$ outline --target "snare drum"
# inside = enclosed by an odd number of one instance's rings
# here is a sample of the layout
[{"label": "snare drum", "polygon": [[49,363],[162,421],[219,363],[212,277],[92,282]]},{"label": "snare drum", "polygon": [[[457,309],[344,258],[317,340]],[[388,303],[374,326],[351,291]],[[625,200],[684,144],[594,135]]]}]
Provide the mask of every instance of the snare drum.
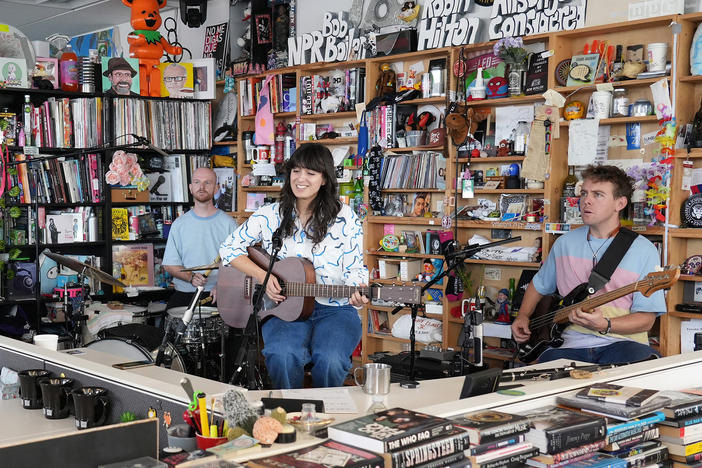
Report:
[{"label": "snare drum", "polygon": [[[218,343],[224,334],[225,338],[228,334],[228,327],[219,316],[216,307],[207,307],[203,306],[195,310],[194,314],[183,335],[181,342],[185,344]],[[182,319],[185,311],[188,307],[179,307],[166,310],[170,318]]]}]

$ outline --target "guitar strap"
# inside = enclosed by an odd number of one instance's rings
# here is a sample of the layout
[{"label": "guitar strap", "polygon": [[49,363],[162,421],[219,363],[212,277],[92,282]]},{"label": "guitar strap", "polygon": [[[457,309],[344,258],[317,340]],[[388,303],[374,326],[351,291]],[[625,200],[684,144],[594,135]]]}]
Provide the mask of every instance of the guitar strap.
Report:
[{"label": "guitar strap", "polygon": [[594,267],[588,280],[586,289],[589,296],[603,287],[610,279],[614,271],[634,241],[638,236],[638,234],[626,228],[621,227],[614,239],[601,258]]}]

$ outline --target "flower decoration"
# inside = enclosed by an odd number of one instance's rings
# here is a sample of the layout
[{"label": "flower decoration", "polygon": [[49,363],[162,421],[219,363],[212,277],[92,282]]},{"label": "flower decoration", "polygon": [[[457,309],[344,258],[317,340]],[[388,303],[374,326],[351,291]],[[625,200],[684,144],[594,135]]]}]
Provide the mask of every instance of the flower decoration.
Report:
[{"label": "flower decoration", "polygon": [[507,64],[514,65],[518,64],[521,65],[525,64],[529,53],[523,46],[523,41],[521,37],[506,37],[496,42],[493,47],[493,54],[503,59]]},{"label": "flower decoration", "polygon": [[105,174],[106,182],[110,185],[119,185],[123,186],[132,185],[136,185],[139,191],[144,191],[148,189],[149,183],[149,179],[145,177],[139,164],[137,155],[120,150],[114,153],[111,164],[109,166],[109,171]]}]

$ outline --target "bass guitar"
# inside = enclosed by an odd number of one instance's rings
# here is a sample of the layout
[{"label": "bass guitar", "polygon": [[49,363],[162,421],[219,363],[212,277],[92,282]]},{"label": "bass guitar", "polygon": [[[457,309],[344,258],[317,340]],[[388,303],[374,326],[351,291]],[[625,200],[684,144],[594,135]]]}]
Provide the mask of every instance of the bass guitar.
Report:
[{"label": "bass guitar", "polygon": [[[261,320],[272,315],[286,321],[306,320],[314,311],[314,297],[327,297],[348,298],[357,290],[370,299],[378,299],[409,304],[421,304],[421,286],[394,286],[374,285],[363,287],[354,286],[317,284],[314,266],[308,259],[295,257],[290,257],[274,263],[272,273],[278,280],[286,300],[277,304],[264,295],[263,308],[259,313]],[[257,280],[233,267],[223,267],[219,269],[217,288],[217,301],[218,311],[224,322],[231,327],[244,328],[253,310],[254,300],[258,284]],[[257,247],[248,247],[248,256],[255,264],[264,270],[268,268],[270,257],[265,251]]]},{"label": "bass guitar", "polygon": [[530,363],[537,359],[547,347],[560,347],[564,341],[561,336],[562,332],[570,323],[568,319],[569,314],[573,309],[591,310],[597,307],[608,303],[618,298],[634,292],[639,292],[647,297],[659,289],[668,288],[678,280],[680,273],[679,268],[669,269],[650,273],[643,279],[600,295],[576,302],[582,296],[580,287],[576,287],[573,291],[563,298],[556,295],[544,296],[537,306],[531,317],[529,326],[531,333],[529,340],[519,345],[518,358],[524,363]]}]

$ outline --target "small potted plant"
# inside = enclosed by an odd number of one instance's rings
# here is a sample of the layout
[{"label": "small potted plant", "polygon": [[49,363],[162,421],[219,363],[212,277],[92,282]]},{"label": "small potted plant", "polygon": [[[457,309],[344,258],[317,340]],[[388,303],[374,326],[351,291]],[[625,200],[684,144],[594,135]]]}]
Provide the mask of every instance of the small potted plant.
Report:
[{"label": "small potted plant", "polygon": [[493,47],[493,53],[504,60],[507,66],[506,78],[508,82],[510,96],[517,96],[521,94],[527,67],[527,60],[529,53],[523,46],[523,40],[519,37],[506,37],[496,42]]}]

